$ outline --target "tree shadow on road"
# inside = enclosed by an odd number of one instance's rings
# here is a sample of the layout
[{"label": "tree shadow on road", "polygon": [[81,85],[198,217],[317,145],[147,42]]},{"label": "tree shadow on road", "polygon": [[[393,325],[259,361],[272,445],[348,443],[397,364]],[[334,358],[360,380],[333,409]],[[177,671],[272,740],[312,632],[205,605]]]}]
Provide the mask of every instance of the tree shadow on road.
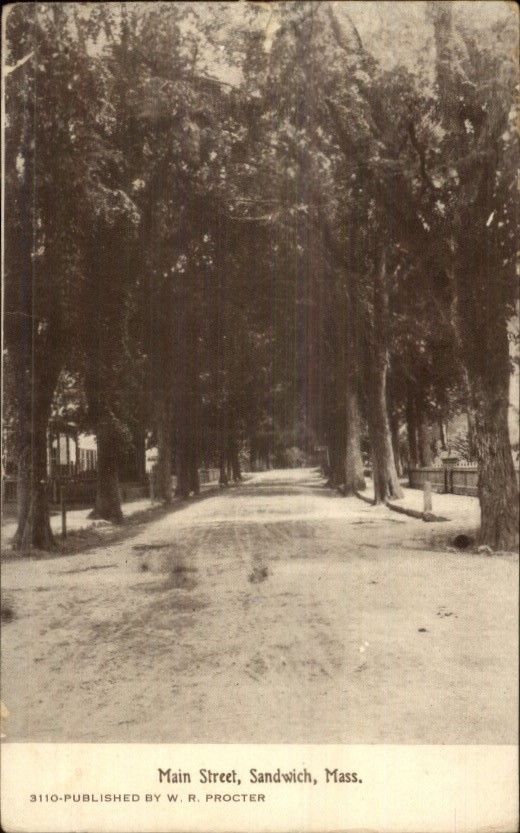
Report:
[{"label": "tree shadow on road", "polygon": [[221,492],[220,487],[216,485],[205,490],[199,494],[186,499],[176,499],[172,505],[168,506],[157,504],[126,517],[121,525],[115,525],[109,522],[101,521],[94,521],[79,529],[69,530],[66,539],[61,539],[58,532],[56,536],[56,545],[55,549],[48,551],[33,549],[29,553],[21,552],[2,547],[1,554],[2,563],[21,559],[28,560],[43,560],[84,553],[97,548],[110,546],[130,540],[139,534],[147,524],[160,520],[168,515],[175,513],[216,495]]}]

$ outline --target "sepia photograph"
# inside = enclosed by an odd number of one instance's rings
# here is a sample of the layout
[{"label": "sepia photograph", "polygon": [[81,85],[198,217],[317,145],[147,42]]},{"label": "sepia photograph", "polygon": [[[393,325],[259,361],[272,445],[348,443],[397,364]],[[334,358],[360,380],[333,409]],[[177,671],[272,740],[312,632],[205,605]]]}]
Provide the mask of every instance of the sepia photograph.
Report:
[{"label": "sepia photograph", "polygon": [[[431,833],[488,829],[513,833],[519,817],[505,823],[482,785],[480,815],[449,823],[431,816],[349,816],[349,805],[368,790],[371,748],[381,773],[402,746],[410,776],[427,772],[428,747],[449,749],[474,793],[453,798],[465,806],[479,801],[471,766],[459,756],[513,750],[518,741],[519,347],[518,218],[519,114],[518,8],[502,0],[235,2],[26,2],[4,7],[2,22],[2,362],[1,733],[5,830],[61,830],[88,831],[349,830],[406,831],[420,819]],[[81,761],[107,759],[118,744],[140,765],[150,754],[149,781],[114,792],[108,775],[99,797],[111,828],[96,815],[94,781],[81,780]],[[50,778],[52,749],[63,750],[72,780],[46,794],[25,771],[23,788],[14,789],[15,758]],[[185,817],[161,816],[153,826],[123,827],[115,803],[153,804],[158,804],[181,801]],[[310,813],[313,789],[337,805],[337,817]],[[290,789],[308,815],[276,817]],[[518,763],[499,779],[513,808]],[[33,828],[21,804],[42,814]],[[199,804],[223,816],[203,816]]]}]

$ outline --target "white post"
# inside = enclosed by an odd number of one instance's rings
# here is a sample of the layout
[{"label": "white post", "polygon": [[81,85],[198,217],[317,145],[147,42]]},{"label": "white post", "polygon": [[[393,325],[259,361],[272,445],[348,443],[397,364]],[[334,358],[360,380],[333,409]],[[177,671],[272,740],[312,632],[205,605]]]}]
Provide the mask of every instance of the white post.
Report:
[{"label": "white post", "polygon": [[424,484],[423,496],[424,506],[423,511],[430,513],[432,512],[432,489],[430,481],[425,481]]}]

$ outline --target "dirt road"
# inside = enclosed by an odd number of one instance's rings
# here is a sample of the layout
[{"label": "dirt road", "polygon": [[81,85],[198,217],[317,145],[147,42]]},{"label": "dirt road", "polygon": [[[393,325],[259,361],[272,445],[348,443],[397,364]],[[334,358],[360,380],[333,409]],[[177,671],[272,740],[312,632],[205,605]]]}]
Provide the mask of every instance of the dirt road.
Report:
[{"label": "dirt road", "polygon": [[428,524],[331,493],[311,470],[258,473],[242,485],[155,521],[131,541],[79,555],[42,560],[11,561],[3,566],[3,592],[16,617],[4,626],[2,698],[9,712],[3,730],[8,740],[125,742],[460,743],[515,743],[517,735],[517,557],[451,553],[430,548],[427,541],[451,525]]}]

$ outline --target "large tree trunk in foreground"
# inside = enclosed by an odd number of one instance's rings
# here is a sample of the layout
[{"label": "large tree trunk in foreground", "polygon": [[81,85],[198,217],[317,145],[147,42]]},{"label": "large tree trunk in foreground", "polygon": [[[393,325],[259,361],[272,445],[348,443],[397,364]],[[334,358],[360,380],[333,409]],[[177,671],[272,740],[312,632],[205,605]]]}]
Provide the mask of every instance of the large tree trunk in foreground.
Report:
[{"label": "large tree trunk in foreground", "polygon": [[478,458],[479,482],[478,488],[481,511],[481,520],[480,541],[497,550],[516,550],[518,546],[519,528],[519,493],[511,450],[508,423],[508,378],[504,377],[502,385],[495,385],[494,397],[489,390],[480,399],[481,405],[476,412],[475,435]]},{"label": "large tree trunk in foreground", "polygon": [[481,508],[481,526],[480,537],[483,542],[498,550],[515,550],[518,545],[518,491],[507,429],[507,410],[502,407],[498,413],[486,414],[480,423],[477,433],[477,441],[479,457],[479,497]]},{"label": "large tree trunk in foreground", "polygon": [[[60,353],[47,340],[39,344],[38,334],[28,334],[28,343],[17,342],[13,350],[18,426],[17,448],[18,458],[18,519],[17,530],[12,542],[13,548],[27,552],[34,548],[45,550],[53,549],[55,542],[50,526],[48,496],[47,448],[47,432],[52,400],[60,372]],[[15,335],[23,342],[23,334],[21,329]],[[34,357],[30,371],[27,365],[31,363],[31,351]],[[36,342],[32,348],[30,339]]]},{"label": "large tree trunk in foreground", "polygon": [[18,471],[18,526],[13,541],[13,548],[27,552],[34,548],[45,550],[52,549],[55,543],[50,524],[49,515],[47,469],[47,439],[46,434],[47,414],[34,415],[32,425],[29,417],[21,429]]},{"label": "large tree trunk in foreground", "polygon": [[94,510],[91,516],[122,524],[123,517],[119,484],[119,439],[109,417],[98,422],[96,433],[97,441],[97,491]]},{"label": "large tree trunk in foreground", "polygon": [[364,467],[361,453],[360,438],[360,420],[357,393],[353,385],[346,394],[347,402],[346,450],[345,448],[344,465],[345,495],[353,494],[357,491],[365,490]]}]

